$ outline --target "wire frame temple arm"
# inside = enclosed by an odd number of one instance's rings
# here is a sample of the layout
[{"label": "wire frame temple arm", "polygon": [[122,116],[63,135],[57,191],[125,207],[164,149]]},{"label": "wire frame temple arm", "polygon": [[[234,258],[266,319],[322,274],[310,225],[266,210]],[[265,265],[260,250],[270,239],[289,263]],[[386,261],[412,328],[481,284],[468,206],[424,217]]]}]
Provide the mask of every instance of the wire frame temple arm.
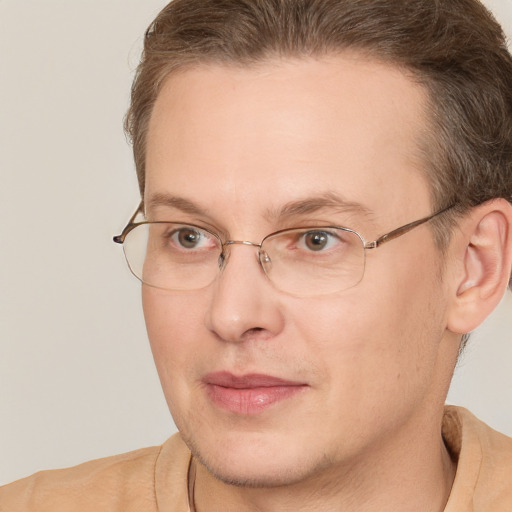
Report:
[{"label": "wire frame temple arm", "polygon": [[131,230],[134,225],[135,225],[134,221],[138,214],[143,212],[144,206],[142,200],[141,202],[123,230],[121,234],[113,237],[113,241],[116,243],[121,244],[123,243],[126,236]]},{"label": "wire frame temple arm", "polygon": [[453,208],[456,204],[453,204],[431,215],[413,222],[409,223],[381,236],[374,241],[365,243],[365,249],[373,249],[378,247],[383,244],[399,237],[407,233],[417,227],[423,224],[428,222],[438,216]]}]

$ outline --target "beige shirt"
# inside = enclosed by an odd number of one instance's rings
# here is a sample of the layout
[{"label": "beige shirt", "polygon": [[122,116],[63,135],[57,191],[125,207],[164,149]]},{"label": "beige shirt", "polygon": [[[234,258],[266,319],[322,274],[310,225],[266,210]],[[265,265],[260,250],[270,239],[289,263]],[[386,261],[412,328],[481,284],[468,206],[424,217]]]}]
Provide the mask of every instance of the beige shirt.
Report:
[{"label": "beige shirt", "polygon": [[[161,446],[143,449],[125,454],[93,461],[68,469],[42,472],[0,488],[0,512],[189,512],[187,476],[191,458],[191,454],[179,436],[175,435]],[[456,476],[450,497],[444,512],[512,512],[512,439],[493,430],[464,409],[448,406],[443,421],[443,436],[450,450],[458,460]]]}]

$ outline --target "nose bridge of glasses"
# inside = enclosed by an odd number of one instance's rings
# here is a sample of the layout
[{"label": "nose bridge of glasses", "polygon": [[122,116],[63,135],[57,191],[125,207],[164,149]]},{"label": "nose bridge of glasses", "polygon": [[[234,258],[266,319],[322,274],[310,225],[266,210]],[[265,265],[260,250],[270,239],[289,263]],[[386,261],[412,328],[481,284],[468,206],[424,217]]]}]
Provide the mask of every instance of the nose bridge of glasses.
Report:
[{"label": "nose bridge of glasses", "polygon": [[[262,244],[249,241],[239,240],[228,240],[222,243],[222,250],[221,254],[219,258],[219,266],[222,270],[225,267],[229,259],[230,251],[225,251],[225,248],[236,245],[240,245],[257,248],[257,259],[261,266],[265,263],[268,258],[265,253],[263,256],[263,262],[262,259]],[[265,268],[262,269],[265,270]]]},{"label": "nose bridge of glasses", "polygon": [[246,245],[261,248],[261,243],[259,244],[254,242],[248,241],[228,240],[222,244],[224,248],[224,246],[235,245]]}]

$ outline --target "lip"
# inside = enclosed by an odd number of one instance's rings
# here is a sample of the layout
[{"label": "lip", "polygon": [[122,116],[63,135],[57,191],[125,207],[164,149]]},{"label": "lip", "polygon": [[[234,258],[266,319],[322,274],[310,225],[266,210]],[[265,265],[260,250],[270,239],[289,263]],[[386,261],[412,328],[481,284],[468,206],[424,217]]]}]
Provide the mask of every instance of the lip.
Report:
[{"label": "lip", "polygon": [[206,375],[203,379],[210,400],[219,407],[230,412],[245,415],[251,415],[259,413],[279,402],[289,399],[306,388],[307,384],[302,382],[292,381],[264,374],[249,374],[237,376],[227,372],[214,372]]}]

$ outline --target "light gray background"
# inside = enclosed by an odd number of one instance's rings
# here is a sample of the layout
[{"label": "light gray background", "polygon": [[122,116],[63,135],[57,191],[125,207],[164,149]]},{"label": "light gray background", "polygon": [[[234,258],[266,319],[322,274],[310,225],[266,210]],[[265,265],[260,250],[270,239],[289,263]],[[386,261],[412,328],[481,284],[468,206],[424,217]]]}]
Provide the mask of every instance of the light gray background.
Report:
[{"label": "light gray background", "polygon": [[[140,287],[126,270],[121,249],[110,241],[124,225],[139,199],[130,151],[120,125],[128,103],[129,89],[146,27],[166,0],[0,0],[0,484],[45,468],[54,468],[162,442],[174,429],[153,366],[140,306]],[[497,311],[475,336],[455,378],[449,400],[467,406],[493,426],[512,435],[512,299],[510,293]],[[486,1],[512,35],[512,3],[508,0]]]}]

